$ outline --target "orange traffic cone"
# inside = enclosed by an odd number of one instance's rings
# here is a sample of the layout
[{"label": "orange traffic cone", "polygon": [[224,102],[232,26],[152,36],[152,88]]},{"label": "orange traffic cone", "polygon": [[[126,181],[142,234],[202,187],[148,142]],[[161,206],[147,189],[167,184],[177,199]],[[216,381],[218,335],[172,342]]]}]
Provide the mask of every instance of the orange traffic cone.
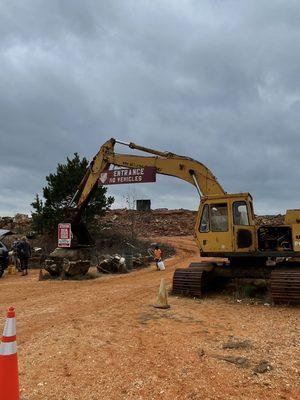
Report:
[{"label": "orange traffic cone", "polygon": [[0,346],[0,400],[19,400],[19,389],[18,366],[17,352],[16,337],[16,330],[15,311],[13,307],[9,307],[7,314],[7,317]]},{"label": "orange traffic cone", "polygon": [[155,304],[154,305],[155,308],[167,309],[171,307],[170,306],[168,303],[167,295],[167,291],[166,284],[164,278],[162,278],[161,281],[158,294],[157,300]]}]

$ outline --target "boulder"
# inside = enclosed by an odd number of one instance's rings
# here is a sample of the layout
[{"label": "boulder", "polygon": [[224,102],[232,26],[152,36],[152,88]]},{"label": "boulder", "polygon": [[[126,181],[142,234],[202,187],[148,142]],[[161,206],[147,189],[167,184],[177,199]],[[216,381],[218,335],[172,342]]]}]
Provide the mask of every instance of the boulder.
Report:
[{"label": "boulder", "polygon": [[43,266],[46,271],[53,277],[65,276],[69,277],[80,276],[85,275],[88,271],[90,267],[91,263],[90,261],[91,257],[91,248],[76,248],[72,249],[66,248],[56,248],[45,260]]},{"label": "boulder", "polygon": [[99,272],[104,273],[126,273],[127,271],[125,260],[125,258],[117,254],[113,256],[104,256],[99,259],[97,268]]}]

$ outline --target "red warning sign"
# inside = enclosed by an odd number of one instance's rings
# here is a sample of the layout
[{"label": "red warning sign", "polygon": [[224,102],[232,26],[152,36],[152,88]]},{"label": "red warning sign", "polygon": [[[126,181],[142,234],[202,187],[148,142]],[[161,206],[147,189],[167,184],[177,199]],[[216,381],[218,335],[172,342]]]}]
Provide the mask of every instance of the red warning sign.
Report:
[{"label": "red warning sign", "polygon": [[72,234],[71,229],[71,224],[69,223],[60,223],[58,226],[58,247],[63,247],[63,248],[67,247],[71,247]]},{"label": "red warning sign", "polygon": [[109,170],[103,171],[100,175],[98,182],[99,186],[105,185],[122,184],[141,183],[156,182],[156,167],[145,167],[143,168],[137,168],[123,169]]}]

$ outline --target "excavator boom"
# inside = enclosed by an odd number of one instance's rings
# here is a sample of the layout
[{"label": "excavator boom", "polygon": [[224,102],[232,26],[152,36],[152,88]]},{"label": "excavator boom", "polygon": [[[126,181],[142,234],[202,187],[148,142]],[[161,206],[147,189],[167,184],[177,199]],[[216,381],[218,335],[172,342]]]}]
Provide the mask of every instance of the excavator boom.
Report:
[{"label": "excavator boom", "polygon": [[[84,178],[78,188],[78,192],[81,192],[77,205],[79,215],[86,206],[93,192],[97,186],[100,174],[111,165],[130,168],[138,168],[150,166],[156,168],[156,172],[163,175],[173,176],[183,180],[191,184],[197,188],[200,196],[225,195],[226,193],[210,170],[203,164],[188,157],[181,156],[168,152],[163,152],[137,145],[137,144],[118,141],[112,138],[103,144],[91,163]],[[116,143],[128,146],[129,148],[151,154],[154,156],[143,156],[128,154],[123,154],[115,153],[114,148]]]}]

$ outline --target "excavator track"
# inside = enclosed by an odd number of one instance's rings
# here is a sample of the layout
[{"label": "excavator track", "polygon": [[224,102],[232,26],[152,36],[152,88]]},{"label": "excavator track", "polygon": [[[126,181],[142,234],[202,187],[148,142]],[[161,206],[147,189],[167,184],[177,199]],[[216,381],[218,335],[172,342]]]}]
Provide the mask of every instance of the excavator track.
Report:
[{"label": "excavator track", "polygon": [[300,268],[288,269],[282,268],[273,270],[271,274],[270,287],[270,291],[272,299],[275,304],[283,303],[288,304],[300,304]]},{"label": "excavator track", "polygon": [[175,270],[173,277],[173,284],[172,293],[180,295],[196,297],[201,297],[207,290],[209,284],[210,278],[211,273],[213,269],[212,265],[208,263],[193,263],[187,268],[180,268]]}]

